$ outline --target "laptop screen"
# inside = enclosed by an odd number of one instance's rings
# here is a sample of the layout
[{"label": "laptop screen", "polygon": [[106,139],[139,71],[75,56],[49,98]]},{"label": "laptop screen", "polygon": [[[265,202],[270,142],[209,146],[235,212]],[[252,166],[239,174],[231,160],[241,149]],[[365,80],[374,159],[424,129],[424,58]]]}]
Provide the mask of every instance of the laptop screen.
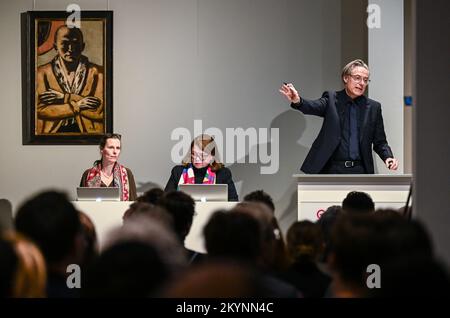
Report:
[{"label": "laptop screen", "polygon": [[184,192],[192,197],[196,201],[200,201],[204,202],[211,201],[228,201],[228,185],[226,184],[178,184],[178,190]]},{"label": "laptop screen", "polygon": [[77,200],[80,201],[120,201],[120,188],[116,187],[77,187]]}]

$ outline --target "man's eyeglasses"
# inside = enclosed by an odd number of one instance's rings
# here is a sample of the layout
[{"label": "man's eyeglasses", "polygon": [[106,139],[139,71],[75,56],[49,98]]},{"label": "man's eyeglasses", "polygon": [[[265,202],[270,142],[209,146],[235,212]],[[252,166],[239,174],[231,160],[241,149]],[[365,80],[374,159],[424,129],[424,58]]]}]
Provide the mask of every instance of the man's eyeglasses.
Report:
[{"label": "man's eyeglasses", "polygon": [[364,78],[359,75],[355,75],[349,74],[349,75],[356,83],[360,83],[362,81],[367,85],[370,81],[370,79],[368,78]]}]

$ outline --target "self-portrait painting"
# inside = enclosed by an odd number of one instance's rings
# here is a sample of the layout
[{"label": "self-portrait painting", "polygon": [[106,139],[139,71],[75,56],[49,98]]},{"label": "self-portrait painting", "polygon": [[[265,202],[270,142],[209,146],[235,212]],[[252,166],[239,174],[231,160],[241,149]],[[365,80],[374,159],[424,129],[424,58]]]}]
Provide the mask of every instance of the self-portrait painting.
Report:
[{"label": "self-portrait painting", "polygon": [[78,20],[70,19],[70,13],[62,11],[34,11],[22,13],[22,34],[23,120],[23,144],[96,144],[102,135],[112,130],[112,11],[79,11]]}]

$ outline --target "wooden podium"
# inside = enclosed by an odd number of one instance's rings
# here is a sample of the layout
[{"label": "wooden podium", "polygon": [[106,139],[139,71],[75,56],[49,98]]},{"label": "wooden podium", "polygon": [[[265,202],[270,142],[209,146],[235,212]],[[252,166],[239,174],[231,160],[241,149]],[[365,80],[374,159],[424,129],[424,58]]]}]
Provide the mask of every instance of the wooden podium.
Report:
[{"label": "wooden podium", "polygon": [[[77,209],[85,213],[90,217],[96,228],[97,235],[100,248],[102,248],[104,241],[107,236],[109,231],[122,225],[122,217],[125,212],[133,202],[126,201],[122,202],[104,201],[100,202],[92,201],[73,201],[73,203]],[[195,213],[191,229],[185,240],[185,244],[186,248],[202,253],[207,253],[204,246],[203,229],[213,213],[220,209],[232,209],[238,202],[196,202]]]},{"label": "wooden podium", "polygon": [[405,206],[407,199],[412,178],[411,175],[369,175],[365,174],[359,175],[327,175],[323,174],[317,175],[297,174],[292,177],[296,178],[298,186],[298,220],[310,220],[314,222],[318,220],[323,212],[330,206],[335,205],[341,205],[343,200],[350,191],[360,191],[368,193],[372,198],[375,204],[375,208],[392,208],[397,209]]}]

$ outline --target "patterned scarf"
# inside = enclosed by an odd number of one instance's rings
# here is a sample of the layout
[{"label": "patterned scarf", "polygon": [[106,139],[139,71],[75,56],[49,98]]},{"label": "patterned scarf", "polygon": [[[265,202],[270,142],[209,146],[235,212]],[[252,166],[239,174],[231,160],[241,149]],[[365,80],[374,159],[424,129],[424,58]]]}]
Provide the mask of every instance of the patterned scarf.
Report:
[{"label": "patterned scarf", "polygon": [[[129,186],[128,177],[126,169],[122,164],[116,163],[113,169],[113,185],[118,186],[121,190],[121,201],[129,201]],[[102,182],[101,179],[101,163],[91,168],[87,176],[86,181],[84,185],[86,187],[100,187]]]},{"label": "patterned scarf", "polygon": [[85,56],[81,56],[76,70],[74,79],[72,83],[70,83],[69,78],[66,68],[58,55],[53,59],[52,64],[54,73],[57,80],[64,92],[79,95],[84,85],[86,79],[88,66],[88,60]]},{"label": "patterned scarf", "polygon": [[[191,163],[190,165],[184,168],[178,184],[195,184],[195,176],[192,165]],[[202,183],[205,184],[215,184],[216,182],[216,173],[213,171],[209,165]]]}]

